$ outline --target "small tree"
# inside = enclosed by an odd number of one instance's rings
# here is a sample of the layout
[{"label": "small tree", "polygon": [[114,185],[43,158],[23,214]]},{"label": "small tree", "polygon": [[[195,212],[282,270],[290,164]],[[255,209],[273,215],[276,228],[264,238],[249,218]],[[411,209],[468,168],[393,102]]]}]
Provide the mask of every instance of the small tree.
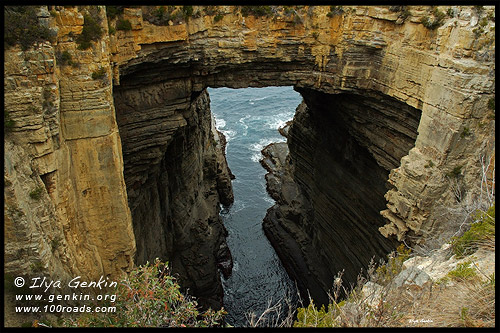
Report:
[{"label": "small tree", "polygon": [[180,287],[176,280],[171,274],[167,263],[163,263],[157,258],[153,264],[147,263],[131,272],[129,276],[119,284],[116,290],[117,298],[114,304],[117,312],[109,313],[89,313],[75,319],[66,320],[66,326],[91,327],[222,327],[223,316],[227,313],[223,310],[215,311],[210,309],[200,314],[198,305],[195,299],[180,292]]}]

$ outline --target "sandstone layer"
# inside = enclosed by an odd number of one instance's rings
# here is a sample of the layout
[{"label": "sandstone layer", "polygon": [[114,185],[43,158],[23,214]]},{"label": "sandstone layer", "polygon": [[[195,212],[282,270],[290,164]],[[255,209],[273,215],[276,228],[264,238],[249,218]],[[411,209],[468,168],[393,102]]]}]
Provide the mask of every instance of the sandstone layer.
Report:
[{"label": "sandstone layer", "polygon": [[[230,267],[229,256],[223,240],[224,230],[218,218],[219,203],[231,203],[230,174],[212,128],[205,87],[260,87],[274,85],[293,85],[305,98],[290,131],[290,158],[298,196],[304,197],[300,215],[272,223],[276,227],[298,230],[292,237],[277,230],[291,245],[303,242],[301,275],[312,276],[326,292],[336,269],[366,265],[368,257],[387,251],[396,240],[417,243],[448,229],[441,221],[442,208],[476,199],[481,190],[481,158],[488,161],[494,146],[494,113],[489,102],[494,96],[494,13],[490,7],[436,7],[447,14],[435,30],[422,25],[422,18],[436,16],[431,7],[409,6],[405,12],[385,6],[351,6],[332,12],[330,6],[293,7],[291,11],[281,8],[269,16],[242,15],[239,6],[194,7],[192,16],[157,26],[145,19],[146,7],[125,8],[118,18],[108,19],[103,6],[41,7],[39,19],[56,33],[55,39],[23,51],[18,46],[4,51],[5,108],[15,123],[6,136],[5,168],[6,272],[16,274],[21,271],[36,274],[37,269],[53,276],[85,275],[92,279],[102,275],[116,277],[130,270],[134,264],[160,257],[170,260],[186,285],[200,295],[208,305],[217,305],[221,288],[216,267]],[[84,28],[84,13],[95,12],[105,33],[87,49],[79,49],[76,41]],[[63,63],[59,55],[66,50],[77,64]],[[116,29],[118,20],[129,20],[131,30]],[[311,256],[324,260],[324,267],[310,266]]]}]

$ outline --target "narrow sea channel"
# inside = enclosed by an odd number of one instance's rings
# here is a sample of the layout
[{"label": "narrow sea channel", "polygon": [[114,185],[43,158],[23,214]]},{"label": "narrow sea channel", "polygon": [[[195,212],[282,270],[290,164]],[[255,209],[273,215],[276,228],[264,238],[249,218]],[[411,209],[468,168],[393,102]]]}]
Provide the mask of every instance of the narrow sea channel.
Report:
[{"label": "narrow sea channel", "polygon": [[[274,204],[274,200],[267,194],[265,178],[266,171],[258,162],[262,158],[261,149],[270,143],[287,141],[278,133],[278,128],[283,126],[287,121],[292,119],[296,108],[303,98],[291,87],[269,87],[261,88],[230,89],[226,88],[208,89],[211,102],[211,109],[216,121],[216,126],[227,138],[226,154],[229,167],[236,177],[232,182],[235,200],[230,208],[220,212],[228,232],[227,242],[233,257],[234,265],[231,277],[223,281],[224,295],[224,307],[228,313],[226,320],[230,325],[237,327],[249,326],[249,317],[252,312],[258,318],[270,304],[282,303],[281,313],[286,312],[286,298],[295,300],[297,293],[295,285],[288,276],[273,248],[263,232],[262,221],[268,208]],[[272,313],[266,320],[276,320],[276,313]]]}]

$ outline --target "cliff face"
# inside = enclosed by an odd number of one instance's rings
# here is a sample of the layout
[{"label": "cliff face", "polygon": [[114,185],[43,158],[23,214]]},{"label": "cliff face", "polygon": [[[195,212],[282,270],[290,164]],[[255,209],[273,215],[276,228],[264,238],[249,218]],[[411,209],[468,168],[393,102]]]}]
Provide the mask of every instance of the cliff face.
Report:
[{"label": "cliff face", "polygon": [[[115,27],[117,19],[106,19],[103,7],[97,7],[105,34],[87,50],[78,49],[75,39],[82,32],[86,7],[42,9],[40,17],[58,33],[55,40],[24,52],[16,47],[5,51],[5,107],[16,123],[6,137],[5,171],[6,265],[12,273],[39,260],[41,269],[53,275],[117,276],[137,263],[163,256],[168,257],[189,287],[206,299],[207,304],[216,304],[221,291],[215,266],[230,267],[229,256],[223,240],[224,230],[217,216],[219,203],[231,203],[230,179],[220,145],[214,138],[205,88],[292,85],[305,97],[289,133],[291,168],[300,210],[288,209],[284,201],[278,210],[295,212],[288,218],[274,220],[274,228],[297,230],[293,237],[286,236],[288,244],[303,243],[295,252],[325,292],[336,269],[366,265],[368,258],[391,249],[393,241],[384,237],[417,242],[447,227],[437,224],[441,207],[456,205],[455,191],[447,174],[455,174],[465,198],[473,198],[480,190],[481,156],[489,157],[494,141],[494,113],[487,104],[494,95],[494,34],[488,8],[456,7],[434,31],[419,23],[425,16],[433,16],[431,7],[409,7],[409,17],[388,7],[352,6],[332,14],[329,6],[296,8],[291,16],[282,11],[271,17],[243,16],[237,7],[217,6],[218,16],[197,6],[189,19],[163,26],[153,25],[142,17],[149,8],[125,8],[120,18],[131,22],[131,29],[108,34],[108,23]],[[79,65],[66,65],[56,56],[66,50]],[[318,269],[311,258],[323,261],[328,269]],[[105,74],[95,80],[91,74],[100,70]],[[38,197],[29,193],[40,188]]]},{"label": "cliff face", "polygon": [[177,93],[166,93],[161,87],[152,85],[137,87],[138,82],[132,81],[133,88],[123,81],[114,91],[118,123],[122,137],[125,167],[124,172],[137,246],[136,263],[142,264],[156,257],[168,258],[172,268],[180,277],[181,285],[195,294],[203,305],[218,309],[222,303],[222,289],[217,266],[227,275],[231,272],[232,262],[231,255],[225,241],[226,231],[219,216],[219,203],[231,204],[233,200],[230,178],[219,137],[212,125],[208,94],[204,91],[200,94],[187,94],[180,88]]},{"label": "cliff face", "polygon": [[[5,108],[14,122],[5,139],[4,197],[6,201],[5,216],[5,230],[11,230],[5,240],[6,256],[6,272],[18,275],[46,274],[58,279],[79,276],[89,279],[96,279],[101,275],[115,277],[132,268],[135,244],[123,175],[121,142],[115,117],[110,76],[109,40],[106,35],[92,52],[76,50],[76,44],[66,36],[70,31],[81,32],[84,17],[74,9],[61,10],[54,19],[45,8],[40,14],[53,28],[57,27],[57,44],[46,43],[24,52],[17,47],[5,51],[4,81],[5,85]],[[78,60],[78,67],[66,66],[57,63],[56,55],[66,50],[71,51]],[[105,70],[106,76],[101,80],[93,80],[89,74],[100,67]],[[106,15],[101,12],[102,20]]]}]

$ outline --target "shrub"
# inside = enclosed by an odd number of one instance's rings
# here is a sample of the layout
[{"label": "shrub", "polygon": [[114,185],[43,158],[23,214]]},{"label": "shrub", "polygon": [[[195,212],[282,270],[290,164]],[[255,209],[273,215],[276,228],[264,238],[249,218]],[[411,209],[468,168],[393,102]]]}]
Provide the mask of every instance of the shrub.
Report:
[{"label": "shrub", "polygon": [[66,50],[62,52],[58,52],[56,55],[56,57],[58,64],[65,66],[66,65],[73,66],[73,67],[77,66],[77,63],[73,61],[71,53],[67,50]]},{"label": "shrub", "polygon": [[5,111],[4,109],[4,131],[6,132],[10,132],[15,125],[15,121],[11,118],[9,111]]},{"label": "shrub", "polygon": [[427,16],[423,17],[421,21],[422,24],[427,28],[431,30],[433,30],[443,25],[446,14],[445,13],[440,11],[436,8],[434,8],[433,13],[433,15],[434,19],[432,20]]},{"label": "shrub", "polygon": [[211,16],[219,14],[217,7],[218,6],[211,5],[209,6],[204,6],[203,8],[203,12],[207,15]]},{"label": "shrub", "polygon": [[182,6],[182,11],[185,19],[188,20],[193,14],[193,6]]},{"label": "shrub", "polygon": [[450,178],[458,178],[461,174],[462,170],[462,166],[457,166],[453,168],[452,171],[448,172],[446,175],[447,176]]},{"label": "shrub", "polygon": [[30,263],[30,269],[32,272],[33,273],[39,273],[43,272],[45,268],[44,265],[40,259],[36,259],[36,260]]},{"label": "shrub", "polygon": [[131,22],[129,20],[119,19],[116,24],[116,29],[119,30],[128,31],[132,30]]},{"label": "shrub", "polygon": [[124,9],[124,6],[106,6],[106,14],[109,19],[113,19],[118,16],[122,14]]},{"label": "shrub", "polygon": [[327,12],[327,16],[331,18],[337,15],[340,15],[344,13],[343,7],[341,6],[330,6],[330,10],[328,14]]},{"label": "shrub", "polygon": [[469,266],[472,262],[468,261],[457,265],[455,269],[448,272],[447,276],[454,280],[465,280],[470,279],[476,277],[477,274],[475,268]]},{"label": "shrub", "polygon": [[62,243],[61,238],[59,237],[55,237],[57,238],[52,239],[50,243],[52,251],[53,252],[54,252],[59,248]]},{"label": "shrub", "polygon": [[464,138],[467,137],[471,135],[470,128],[466,127],[464,127],[460,135],[462,137],[460,138]]},{"label": "shrub", "polygon": [[197,308],[197,302],[192,298],[181,293],[179,285],[171,274],[167,263],[163,263],[157,258],[153,264],[147,263],[131,272],[129,276],[117,286],[115,291],[117,298],[114,304],[119,311],[111,313],[93,313],[85,314],[79,317],[66,320],[65,326],[92,327],[220,327],[225,312],[224,310],[214,311],[209,309],[201,314]]},{"label": "shrub", "polygon": [[222,20],[224,16],[222,14],[218,13],[219,14],[215,15],[214,20],[214,22],[218,22]]},{"label": "shrub", "polygon": [[473,223],[469,229],[462,236],[453,238],[451,243],[453,252],[459,258],[472,254],[478,249],[478,245],[488,239],[494,238],[495,234],[495,206],[494,204],[485,212],[477,211],[474,217],[477,222]]},{"label": "shrub", "polygon": [[488,108],[491,110],[495,110],[495,100],[494,98],[490,98],[488,101]]},{"label": "shrub", "polygon": [[178,11],[176,6],[161,6],[157,8],[146,8],[143,12],[143,19],[147,21],[152,24],[159,25],[168,25],[170,20],[175,24],[180,22],[182,16]]},{"label": "shrub", "polygon": [[268,17],[273,15],[273,12],[271,6],[242,6],[241,8],[241,12],[244,17],[246,17],[250,15],[257,17]]},{"label": "shrub", "polygon": [[289,16],[295,13],[295,9],[291,6],[284,6],[283,9],[284,11],[283,12],[285,16]]},{"label": "shrub", "polygon": [[91,75],[92,79],[95,80],[101,79],[105,77],[106,73],[106,70],[103,66],[96,71],[94,71]]},{"label": "shrub", "polygon": [[87,14],[84,17],[84,23],[83,28],[81,34],[77,37],[76,41],[78,45],[78,49],[84,50],[91,47],[91,42],[99,40],[103,36],[103,31],[101,26],[99,20]]},{"label": "shrub", "polygon": [[37,14],[38,6],[6,6],[4,9],[4,45],[9,46],[20,45],[22,50],[26,50],[34,44],[33,43],[46,41],[51,39],[51,32],[49,28],[41,25],[38,19]]},{"label": "shrub", "polygon": [[318,309],[311,300],[307,308],[297,308],[297,318],[292,327],[332,327],[336,326],[335,318],[338,314],[337,309],[340,305],[329,303],[326,311],[324,304]]},{"label": "shrub", "polygon": [[403,262],[409,258],[411,250],[406,248],[403,244],[400,244],[395,252],[390,254],[386,263],[377,267],[374,277],[374,282],[383,285],[387,285],[397,275],[402,271]]},{"label": "shrub", "polygon": [[40,201],[43,190],[43,187],[41,186],[39,186],[37,187],[29,193],[30,198],[31,198],[38,201],[39,199]]}]

